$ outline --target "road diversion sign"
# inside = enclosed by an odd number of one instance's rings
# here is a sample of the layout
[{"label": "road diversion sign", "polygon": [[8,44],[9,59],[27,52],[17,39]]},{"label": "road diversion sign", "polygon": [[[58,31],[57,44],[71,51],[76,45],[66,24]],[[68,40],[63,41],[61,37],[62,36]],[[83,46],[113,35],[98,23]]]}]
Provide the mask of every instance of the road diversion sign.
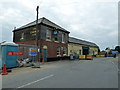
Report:
[{"label": "road diversion sign", "polygon": [[7,55],[8,54],[10,56],[19,56],[24,54],[23,51],[8,51]]},{"label": "road diversion sign", "polygon": [[37,54],[37,49],[35,48],[30,48],[29,51],[29,55],[32,56],[36,56]]}]

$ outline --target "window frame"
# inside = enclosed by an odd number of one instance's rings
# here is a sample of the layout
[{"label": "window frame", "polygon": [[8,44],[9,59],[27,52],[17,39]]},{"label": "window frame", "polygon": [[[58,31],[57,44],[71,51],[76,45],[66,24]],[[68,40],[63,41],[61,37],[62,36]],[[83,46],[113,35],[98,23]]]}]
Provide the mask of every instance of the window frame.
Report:
[{"label": "window frame", "polygon": [[59,56],[61,55],[61,47],[59,45],[56,49],[56,55]]},{"label": "window frame", "polygon": [[52,36],[51,32],[52,33],[51,31],[52,30],[46,29],[46,40],[51,40]]},{"label": "window frame", "polygon": [[20,41],[24,40],[25,38],[25,33],[23,31],[21,34]]},{"label": "window frame", "polygon": [[63,55],[67,55],[67,47],[63,47]]}]

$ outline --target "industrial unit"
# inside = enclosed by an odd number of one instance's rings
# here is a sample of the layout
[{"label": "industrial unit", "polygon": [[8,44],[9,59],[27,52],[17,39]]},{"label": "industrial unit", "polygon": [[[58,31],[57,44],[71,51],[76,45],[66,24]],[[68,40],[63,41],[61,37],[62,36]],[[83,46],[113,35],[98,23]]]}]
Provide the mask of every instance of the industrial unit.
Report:
[{"label": "industrial unit", "polygon": [[76,55],[74,56],[85,55],[97,55],[98,53],[99,47],[94,43],[79,39],[71,37],[69,37],[68,51],[68,56],[70,56],[72,54]]}]

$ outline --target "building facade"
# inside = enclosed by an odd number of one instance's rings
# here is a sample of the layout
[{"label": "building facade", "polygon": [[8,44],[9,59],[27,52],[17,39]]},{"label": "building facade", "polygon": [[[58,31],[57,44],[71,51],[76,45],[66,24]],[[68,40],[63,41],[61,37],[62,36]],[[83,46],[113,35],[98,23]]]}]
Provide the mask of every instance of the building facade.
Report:
[{"label": "building facade", "polygon": [[47,61],[48,61],[67,58],[71,55],[69,54],[74,54],[78,56],[81,55],[97,55],[99,47],[94,43],[78,39],[71,37],[69,37],[69,34],[70,32],[61,27],[47,19],[43,17],[38,20],[38,25],[36,25],[36,21],[34,21],[28,24],[14,30],[13,31],[13,42],[15,42],[17,44],[35,45],[37,45],[39,50],[38,55],[40,58],[40,59],[44,58],[46,62]]},{"label": "building facade", "polygon": [[36,26],[36,21],[32,22],[17,29],[13,30],[13,42],[14,42],[18,44],[25,44],[34,45],[38,44],[38,47],[40,50],[39,54],[41,58],[45,55],[47,56],[45,57],[49,59],[47,60],[53,59],[51,60],[58,58],[64,58],[68,56],[68,41],[69,33],[71,32],[69,32],[56,24],[47,19],[43,17],[38,20],[38,26]]},{"label": "building facade", "polygon": [[69,37],[68,51],[68,56],[70,56],[70,54],[74,54],[78,56],[81,55],[97,55],[98,53],[98,51],[99,47],[94,43],[82,40],[71,37]]}]

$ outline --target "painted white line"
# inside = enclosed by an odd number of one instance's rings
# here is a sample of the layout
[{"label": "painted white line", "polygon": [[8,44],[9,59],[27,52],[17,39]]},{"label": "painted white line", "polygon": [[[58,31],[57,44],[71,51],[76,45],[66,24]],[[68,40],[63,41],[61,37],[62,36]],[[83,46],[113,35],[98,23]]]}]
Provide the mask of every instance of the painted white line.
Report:
[{"label": "painted white line", "polygon": [[55,75],[51,75],[47,76],[38,80],[28,83],[19,87],[16,88],[22,88],[35,83],[43,80],[54,76]]},{"label": "painted white line", "polygon": [[113,62],[111,60],[112,65],[113,63],[114,68],[118,70],[118,65],[117,65]]}]

